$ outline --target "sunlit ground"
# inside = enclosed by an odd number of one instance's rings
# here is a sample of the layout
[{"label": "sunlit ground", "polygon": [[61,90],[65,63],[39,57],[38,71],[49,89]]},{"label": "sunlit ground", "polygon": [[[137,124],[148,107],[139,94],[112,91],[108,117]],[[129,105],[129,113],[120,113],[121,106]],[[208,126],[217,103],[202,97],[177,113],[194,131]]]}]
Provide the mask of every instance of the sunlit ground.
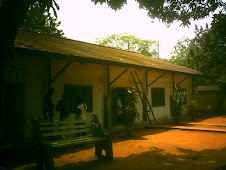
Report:
[{"label": "sunlit ground", "polygon": [[[79,148],[72,148],[62,151],[66,154],[61,154],[62,152],[57,153],[54,159],[56,169],[73,169],[77,168],[84,169],[174,169],[208,156],[218,150],[226,148],[226,133],[201,132],[197,131],[172,130],[154,129],[143,129],[132,131],[135,136],[133,139],[121,138],[122,134],[113,134],[113,143],[114,161],[108,161],[104,158],[98,159],[94,154],[94,147],[90,148],[84,145],[85,150],[78,151]],[[224,124],[226,127],[226,117],[220,117],[203,121],[201,123],[213,123]],[[19,168],[21,169],[31,169],[36,168],[32,164],[25,166]],[[207,160],[211,163],[213,163],[217,160]]]}]

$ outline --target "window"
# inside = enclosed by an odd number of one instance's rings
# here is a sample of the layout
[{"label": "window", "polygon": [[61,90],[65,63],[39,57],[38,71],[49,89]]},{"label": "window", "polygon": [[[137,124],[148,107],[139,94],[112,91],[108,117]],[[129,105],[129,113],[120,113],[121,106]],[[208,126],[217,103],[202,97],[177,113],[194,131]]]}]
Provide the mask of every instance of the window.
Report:
[{"label": "window", "polygon": [[165,106],[165,89],[163,88],[151,88],[152,104],[153,107],[164,106]]},{"label": "window", "polygon": [[73,113],[75,108],[76,107],[80,104],[82,103],[86,103],[87,105],[87,112],[92,112],[93,110],[93,91],[92,86],[80,85],[65,85],[64,88],[64,92],[66,103],[66,112],[71,113]]}]

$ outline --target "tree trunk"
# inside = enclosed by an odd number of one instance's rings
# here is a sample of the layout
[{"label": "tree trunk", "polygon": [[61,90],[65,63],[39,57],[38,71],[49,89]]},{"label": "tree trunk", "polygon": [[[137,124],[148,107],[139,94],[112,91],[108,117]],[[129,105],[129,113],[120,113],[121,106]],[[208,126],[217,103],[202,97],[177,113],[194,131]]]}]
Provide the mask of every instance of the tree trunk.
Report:
[{"label": "tree trunk", "polygon": [[[0,110],[0,119],[4,118],[4,105],[3,96],[6,83],[7,73],[9,69],[9,67],[13,60],[14,52],[14,43],[16,35],[28,11],[29,7],[36,0],[3,0],[0,7],[0,60],[0,82],[1,80],[0,87],[0,101],[1,99],[0,105],[1,109]],[[1,129],[0,134],[2,138],[2,127],[3,129],[2,122],[5,120],[2,120],[0,126]]]},{"label": "tree trunk", "polygon": [[[25,17],[30,5],[32,4],[32,0],[3,0],[3,1],[0,7],[0,21],[1,25],[0,30],[0,34],[1,40],[0,38],[1,45],[0,49],[1,57],[0,59],[1,63],[1,73],[7,72],[6,71],[6,70],[13,58],[13,49],[14,45],[15,37]],[[0,78],[4,78],[4,74],[3,73],[3,77]]]}]

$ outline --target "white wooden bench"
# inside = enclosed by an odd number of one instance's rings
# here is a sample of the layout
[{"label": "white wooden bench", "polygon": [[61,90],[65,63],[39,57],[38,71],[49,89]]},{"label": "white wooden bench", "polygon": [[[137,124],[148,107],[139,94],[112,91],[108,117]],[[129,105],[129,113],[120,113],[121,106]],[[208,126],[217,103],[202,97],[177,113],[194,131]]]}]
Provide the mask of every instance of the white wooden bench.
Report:
[{"label": "white wooden bench", "polygon": [[72,146],[87,143],[95,143],[95,155],[100,156],[102,155],[102,150],[105,150],[106,156],[109,159],[113,159],[112,142],[110,136],[106,134],[99,136],[93,136],[92,134],[93,130],[92,125],[92,121],[77,120],[59,121],[51,121],[53,122],[48,121],[32,120],[32,124],[33,138],[35,143],[36,149],[36,165],[38,169],[53,169],[54,165],[53,160],[53,149]]}]

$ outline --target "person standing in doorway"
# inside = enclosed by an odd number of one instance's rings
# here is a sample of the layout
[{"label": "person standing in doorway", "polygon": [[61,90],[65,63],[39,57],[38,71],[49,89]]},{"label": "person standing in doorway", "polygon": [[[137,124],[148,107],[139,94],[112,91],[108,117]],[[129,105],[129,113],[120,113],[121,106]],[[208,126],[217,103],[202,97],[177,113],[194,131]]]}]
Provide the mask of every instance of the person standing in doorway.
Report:
[{"label": "person standing in doorway", "polygon": [[124,123],[123,120],[124,122],[123,108],[121,101],[121,100],[119,97],[117,103],[118,101],[118,112],[119,120],[119,124],[123,124]]}]

